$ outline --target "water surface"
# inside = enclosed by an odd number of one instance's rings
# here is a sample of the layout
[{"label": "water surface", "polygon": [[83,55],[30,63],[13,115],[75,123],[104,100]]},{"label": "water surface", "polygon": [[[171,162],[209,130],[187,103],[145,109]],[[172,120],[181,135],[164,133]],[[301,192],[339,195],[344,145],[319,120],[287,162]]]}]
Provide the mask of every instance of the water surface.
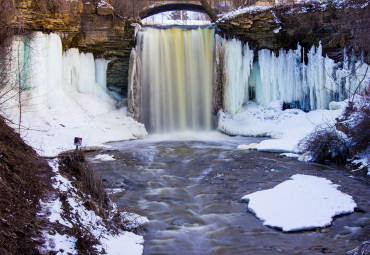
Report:
[{"label": "water surface", "polygon": [[[135,207],[150,219],[150,224],[146,224],[144,254],[323,254],[343,254],[360,245],[363,241],[368,240],[370,220],[369,207],[369,180],[358,177],[350,177],[349,171],[329,166],[300,162],[295,159],[282,158],[277,154],[235,149],[238,144],[255,142],[258,138],[245,138],[235,137],[208,141],[174,141],[146,140],[111,143],[113,149],[103,152],[115,155],[116,161],[110,162],[94,161],[94,165],[102,174],[106,184],[113,187],[124,187],[125,191],[115,194],[114,199],[120,208]],[[329,228],[291,233],[284,233],[276,229],[263,226],[262,222],[247,211],[247,204],[239,202],[242,196],[256,191],[271,188],[297,173],[313,175],[327,178],[340,185],[339,189],[353,197],[361,210],[350,215],[337,217]],[[93,157],[98,152],[88,154]]]}]

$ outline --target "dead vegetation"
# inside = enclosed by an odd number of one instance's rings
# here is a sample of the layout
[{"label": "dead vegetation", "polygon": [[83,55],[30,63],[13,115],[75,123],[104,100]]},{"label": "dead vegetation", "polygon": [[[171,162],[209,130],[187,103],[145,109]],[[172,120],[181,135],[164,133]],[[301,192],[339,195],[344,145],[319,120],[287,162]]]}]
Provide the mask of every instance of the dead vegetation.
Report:
[{"label": "dead vegetation", "polygon": [[51,184],[50,180],[52,172],[46,160],[40,158],[32,148],[26,144],[16,132],[6,125],[2,117],[0,117],[0,254],[39,254],[36,248],[39,243],[38,238],[42,237],[39,231],[41,222],[36,216],[39,209],[39,202],[51,189]]},{"label": "dead vegetation", "polygon": [[85,156],[81,150],[63,153],[59,155],[59,160],[61,164],[61,171],[68,176],[76,178],[76,186],[82,191],[86,194],[90,195],[101,207],[108,209],[109,204],[108,201],[109,200],[105,191],[104,192],[104,188],[101,177],[94,169],[90,161],[87,160]]},{"label": "dead vegetation", "polygon": [[[0,116],[0,254],[40,254],[40,247],[44,247],[43,233],[67,235],[77,239],[75,247],[79,254],[98,254],[97,250],[94,245],[99,244],[99,240],[84,223],[82,218],[70,203],[72,198],[82,202],[84,209],[93,211],[102,218],[108,231],[115,233],[121,233],[125,231],[138,232],[141,228],[135,217],[127,217],[119,211],[114,208],[104,189],[101,178],[81,151],[66,153],[59,155],[59,163],[63,175],[67,177],[77,189],[76,193],[70,190],[64,191],[54,190],[52,187],[53,173],[47,161],[39,156],[31,147],[24,143],[22,139],[13,129],[6,125],[5,121]],[[51,223],[46,217],[51,212],[45,211],[45,202],[60,199],[63,211],[61,217],[73,226],[69,227],[58,222]],[[42,206],[39,201],[44,201]]]},{"label": "dead vegetation", "polygon": [[[337,119],[335,125],[327,125],[318,127],[314,132],[300,142],[298,147],[300,148],[301,152],[309,152],[314,161],[322,162],[328,160],[329,160],[339,163],[348,163],[348,160],[355,160],[360,157],[366,156],[369,150],[370,146],[370,95],[366,93],[358,96],[356,102],[349,102],[342,116]],[[367,167],[359,166],[362,167],[362,171],[365,175],[367,172]]]}]

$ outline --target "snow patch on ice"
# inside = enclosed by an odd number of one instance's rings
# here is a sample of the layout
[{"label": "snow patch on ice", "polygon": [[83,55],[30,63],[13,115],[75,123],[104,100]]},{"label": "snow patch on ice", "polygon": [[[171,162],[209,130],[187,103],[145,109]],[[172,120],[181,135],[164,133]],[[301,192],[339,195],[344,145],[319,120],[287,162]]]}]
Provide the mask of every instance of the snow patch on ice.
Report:
[{"label": "snow patch on ice", "polygon": [[257,143],[252,143],[248,144],[242,144],[237,146],[237,149],[242,149],[249,150],[256,149]]},{"label": "snow patch on ice", "polygon": [[343,214],[352,213],[357,206],[352,197],[337,190],[338,185],[334,184],[329,180],[320,177],[298,174],[291,177],[291,179],[280,184],[271,189],[257,192],[244,196],[242,200],[248,201],[248,210],[254,214],[260,219],[264,221],[264,225],[281,229],[284,231],[297,231],[315,228],[316,227],[325,227],[330,225],[334,217]]},{"label": "snow patch on ice", "polygon": [[291,158],[299,158],[300,156],[300,154],[290,153],[281,153],[280,156]]},{"label": "snow patch on ice", "polygon": [[100,155],[96,155],[94,158],[94,160],[109,161],[115,161],[115,159],[113,155],[103,154],[98,154]]}]

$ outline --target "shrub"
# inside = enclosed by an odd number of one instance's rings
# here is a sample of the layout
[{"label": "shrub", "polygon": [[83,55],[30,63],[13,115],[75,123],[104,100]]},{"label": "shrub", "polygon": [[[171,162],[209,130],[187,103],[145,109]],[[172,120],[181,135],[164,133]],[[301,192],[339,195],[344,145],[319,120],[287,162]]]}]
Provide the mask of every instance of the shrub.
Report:
[{"label": "shrub", "polygon": [[348,110],[349,107],[347,107],[346,112],[350,111],[353,113],[349,113],[349,119],[341,120],[348,125],[347,132],[346,134],[350,140],[350,156],[352,157],[357,156],[355,155],[364,151],[369,147],[370,143],[370,108],[369,97],[364,96],[367,102],[362,107],[356,106],[352,106],[350,110]]},{"label": "shrub", "polygon": [[301,152],[308,151],[312,157],[312,161],[322,162],[326,160],[332,160],[336,162],[345,162],[348,155],[348,147],[346,142],[344,138],[340,136],[335,127],[318,127],[315,131],[305,138],[301,140],[298,146]]},{"label": "shrub", "polygon": [[342,116],[338,118],[335,126],[319,127],[311,134],[302,140],[300,142],[298,146],[301,152],[309,152],[313,160],[320,162],[327,160],[332,160],[336,162],[344,163],[349,159],[353,159],[358,156],[366,154],[365,152],[369,149],[370,143],[370,99],[368,95],[361,95],[363,96],[358,96],[354,102],[349,102]]},{"label": "shrub", "polygon": [[95,170],[90,162],[86,158],[82,151],[80,150],[76,151],[63,153],[59,155],[59,159],[61,163],[61,170],[70,175],[75,177],[80,185],[81,190],[87,194],[91,195],[103,208],[107,208],[109,203],[106,201],[110,201],[109,200],[106,193],[105,194],[103,183],[101,177]]}]

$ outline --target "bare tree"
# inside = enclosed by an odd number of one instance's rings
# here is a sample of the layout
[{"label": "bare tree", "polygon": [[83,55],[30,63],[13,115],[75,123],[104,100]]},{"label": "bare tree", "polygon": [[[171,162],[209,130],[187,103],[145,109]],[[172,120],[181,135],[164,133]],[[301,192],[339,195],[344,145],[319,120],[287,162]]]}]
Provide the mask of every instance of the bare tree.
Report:
[{"label": "bare tree", "polygon": [[209,16],[212,21],[212,22],[216,22],[218,19],[218,17],[214,9],[213,10],[210,4],[209,4],[207,0],[199,0],[199,1],[202,5],[204,9]]}]

